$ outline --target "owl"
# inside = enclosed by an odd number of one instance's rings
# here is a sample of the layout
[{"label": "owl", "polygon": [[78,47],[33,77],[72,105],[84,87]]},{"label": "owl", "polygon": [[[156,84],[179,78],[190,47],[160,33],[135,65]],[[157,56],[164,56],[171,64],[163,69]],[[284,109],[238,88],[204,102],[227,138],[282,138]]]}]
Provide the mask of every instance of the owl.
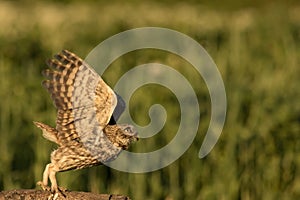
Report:
[{"label": "owl", "polygon": [[[57,111],[56,127],[55,128],[40,122],[34,122],[35,125],[42,130],[43,137],[57,144],[58,148],[51,153],[51,162],[47,164],[43,173],[43,180],[37,183],[45,190],[50,189],[52,193],[56,193],[60,192],[55,175],[59,172],[76,169],[80,169],[102,164],[116,159],[123,149],[127,149],[132,142],[138,140],[137,132],[133,126],[128,124],[117,124],[116,122],[124,109],[125,104],[121,97],[114,92],[92,68],[84,61],[76,55],[67,50],[63,50],[52,58],[46,62],[49,68],[41,72],[46,79],[41,83],[50,94]],[[48,186],[48,179],[51,183],[51,187]]]}]

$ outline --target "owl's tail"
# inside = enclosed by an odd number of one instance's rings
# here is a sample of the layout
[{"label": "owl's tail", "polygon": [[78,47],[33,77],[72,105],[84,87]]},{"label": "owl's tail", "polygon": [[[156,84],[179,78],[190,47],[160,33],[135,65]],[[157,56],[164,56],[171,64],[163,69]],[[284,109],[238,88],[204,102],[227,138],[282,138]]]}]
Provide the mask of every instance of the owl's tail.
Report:
[{"label": "owl's tail", "polygon": [[57,136],[58,133],[56,129],[49,126],[40,122],[33,122],[37,127],[41,129],[43,133],[43,137],[50,141],[54,142],[59,145],[61,144],[59,142]]}]

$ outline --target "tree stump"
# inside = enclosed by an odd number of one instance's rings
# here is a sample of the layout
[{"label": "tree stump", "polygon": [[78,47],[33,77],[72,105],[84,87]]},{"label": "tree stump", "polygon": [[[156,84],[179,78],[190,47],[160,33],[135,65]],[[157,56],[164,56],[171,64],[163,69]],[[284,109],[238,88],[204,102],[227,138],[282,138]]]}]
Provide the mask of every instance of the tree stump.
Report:
[{"label": "tree stump", "polygon": [[[4,191],[0,192],[0,200],[46,200],[51,199],[51,194],[53,199],[54,197],[50,191],[37,190],[29,189],[19,189],[21,190],[16,190]],[[98,194],[86,192],[74,191],[67,191],[62,193],[66,196],[61,195],[63,194],[58,194],[56,200],[130,200],[130,198],[122,195],[108,194]]]}]

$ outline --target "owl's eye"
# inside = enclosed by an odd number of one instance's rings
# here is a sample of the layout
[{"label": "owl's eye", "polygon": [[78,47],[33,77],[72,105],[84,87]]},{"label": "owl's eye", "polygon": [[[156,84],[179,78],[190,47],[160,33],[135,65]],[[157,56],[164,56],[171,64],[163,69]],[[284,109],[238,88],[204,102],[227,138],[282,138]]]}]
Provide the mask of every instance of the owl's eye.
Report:
[{"label": "owl's eye", "polygon": [[131,131],[130,127],[128,127],[123,130],[126,132],[130,132]]}]

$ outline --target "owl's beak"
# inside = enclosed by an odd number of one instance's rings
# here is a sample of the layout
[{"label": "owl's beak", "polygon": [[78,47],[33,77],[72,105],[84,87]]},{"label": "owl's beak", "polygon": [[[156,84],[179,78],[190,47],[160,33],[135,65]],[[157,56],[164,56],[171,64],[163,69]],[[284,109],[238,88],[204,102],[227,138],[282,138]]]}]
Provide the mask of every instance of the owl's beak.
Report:
[{"label": "owl's beak", "polygon": [[134,134],[133,133],[134,141],[138,141],[139,139],[138,132],[136,130]]},{"label": "owl's beak", "polygon": [[135,141],[138,141],[139,139],[138,135],[136,136],[135,137]]}]

